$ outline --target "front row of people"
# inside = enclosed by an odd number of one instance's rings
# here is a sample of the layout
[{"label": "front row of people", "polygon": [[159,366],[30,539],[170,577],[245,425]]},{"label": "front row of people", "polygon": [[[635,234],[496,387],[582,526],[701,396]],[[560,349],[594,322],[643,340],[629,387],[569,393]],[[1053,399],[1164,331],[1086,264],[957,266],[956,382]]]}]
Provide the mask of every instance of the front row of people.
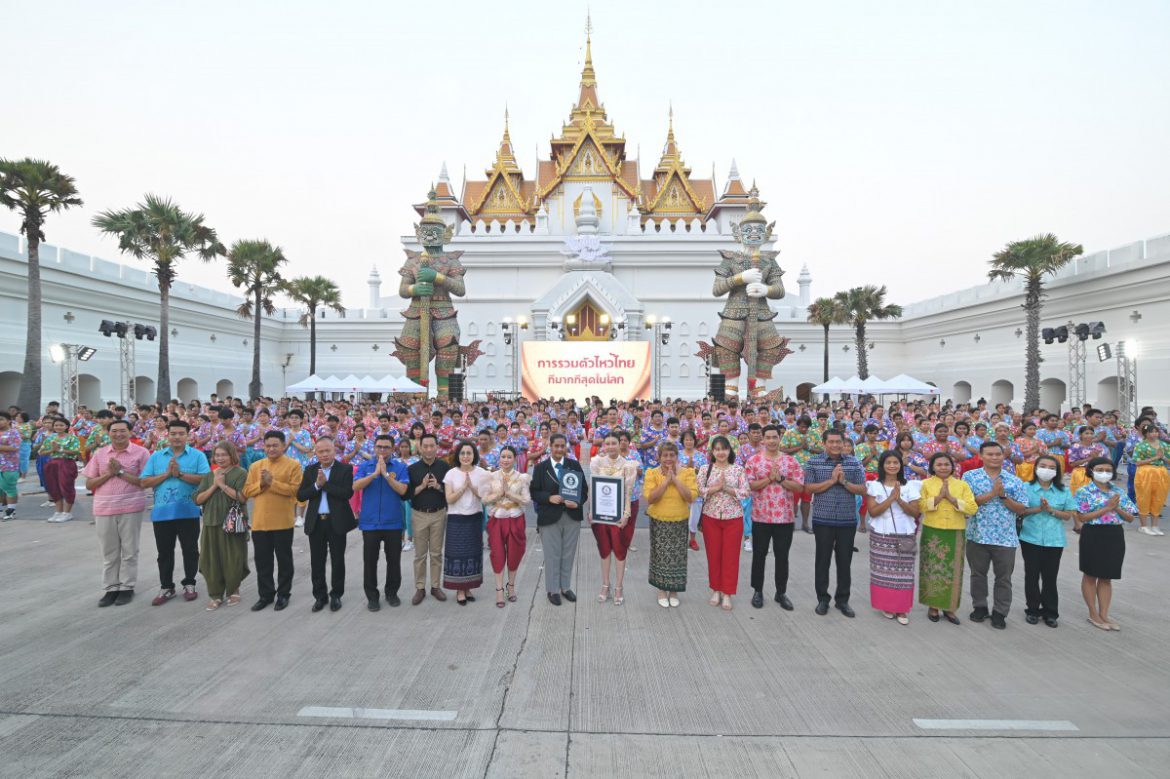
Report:
[{"label": "front row of people", "polygon": [[[102,607],[129,603],[136,587],[139,522],[147,487],[155,490],[152,514],[161,585],[155,606],[176,598],[174,545],[183,551],[182,597],[196,600],[195,573],[202,573],[209,590],[208,610],[240,603],[240,583],[248,574],[248,537],[252,539],[258,596],[252,610],[288,607],[293,576],[292,542],[297,504],[304,505],[315,610],[340,610],[345,590],[345,539],[357,527],[363,532],[363,587],[369,610],[398,606],[405,511],[412,510],[415,541],[413,605],[428,595],[446,601],[445,588],[466,605],[483,582],[483,536],[486,523],[498,608],[516,600],[515,575],[525,552],[524,506],[534,502],[543,549],[547,597],[554,606],[577,598],[570,586],[588,487],[579,463],[566,455],[566,439],[558,433],[550,440],[550,455],[529,476],[516,470],[516,451],[504,446],[495,472],[480,468],[478,448],[468,442],[456,446],[451,465],[438,458],[435,436],[424,434],[415,463],[393,458],[393,440],[380,435],[374,443],[376,457],[353,466],[340,462],[330,437],[319,438],[308,467],[287,456],[283,433],[272,429],[264,437],[265,456],[244,469],[231,442],[219,442],[213,453],[214,470],[187,442],[188,426],[177,420],[168,429],[168,446],[152,454],[130,442],[130,426],[120,419],[110,426],[110,445],[99,450],[82,471],[95,495],[93,510],[104,564]],[[710,460],[699,468],[680,466],[676,444],[664,441],[643,486],[650,523],[649,579],[663,608],[677,607],[687,584],[688,518],[698,512],[707,553],[711,605],[730,611],[738,586],[743,503],[750,495],[757,537],[751,567],[752,606],[762,608],[767,555],[774,555],[775,601],[788,611],[788,558],[798,499],[812,493],[817,615],[827,614],[830,603],[852,618],[850,568],[856,532],[870,533],[871,604],[889,618],[908,625],[918,562],[919,596],[930,621],[957,623],[965,566],[970,566],[971,620],[1003,629],[1010,606],[1017,546],[1025,565],[1025,621],[1056,627],[1059,617],[1056,583],[1068,519],[1080,535],[1081,585],[1091,624],[1103,630],[1120,629],[1109,613],[1114,579],[1120,578],[1125,545],[1121,522],[1132,522],[1138,507],[1112,483],[1113,463],[1102,457],[1086,464],[1090,482],[1074,493],[1064,487],[1060,459],[1041,455],[1027,484],[1003,468],[1004,450],[991,440],[981,446],[982,467],[961,474],[949,452],[934,453],[924,481],[907,481],[901,453],[885,451],[869,481],[838,430],[824,432],[824,450],[802,466],[781,448],[780,430],[767,426],[761,451],[740,466],[724,436],[711,440]],[[597,601],[622,605],[625,563],[637,509],[632,499],[637,473],[609,434],[591,473],[623,479],[625,501],[617,524],[590,522],[601,560],[602,585]],[[560,494],[568,472],[579,475],[580,499],[568,500]],[[386,558],[385,587],[378,587],[378,561]],[[836,584],[830,596],[829,573],[836,567]]]}]

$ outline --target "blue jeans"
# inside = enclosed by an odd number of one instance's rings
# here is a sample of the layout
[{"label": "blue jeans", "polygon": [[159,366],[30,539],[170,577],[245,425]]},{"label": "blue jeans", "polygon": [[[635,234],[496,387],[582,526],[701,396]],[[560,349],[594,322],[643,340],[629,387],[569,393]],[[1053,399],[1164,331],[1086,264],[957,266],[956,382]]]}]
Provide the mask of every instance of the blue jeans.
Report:
[{"label": "blue jeans", "polygon": [[41,490],[47,491],[47,486],[44,475],[44,468],[49,459],[47,456],[38,456],[35,465]]},{"label": "blue jeans", "polygon": [[411,512],[411,504],[407,501],[403,501],[405,535],[407,539],[412,539],[413,535],[412,531]]},{"label": "blue jeans", "polygon": [[22,476],[28,473],[30,462],[31,446],[31,442],[27,441],[22,441],[19,452],[19,472]]},{"label": "blue jeans", "polygon": [[743,535],[745,539],[751,539],[752,527],[751,515],[752,507],[752,500],[749,498],[741,501],[743,512]]},{"label": "blue jeans", "polygon": [[1131,500],[1136,502],[1136,496],[1134,484],[1134,480],[1136,476],[1137,465],[1133,463],[1129,463],[1127,467],[1128,475],[1127,493],[1130,499]]}]

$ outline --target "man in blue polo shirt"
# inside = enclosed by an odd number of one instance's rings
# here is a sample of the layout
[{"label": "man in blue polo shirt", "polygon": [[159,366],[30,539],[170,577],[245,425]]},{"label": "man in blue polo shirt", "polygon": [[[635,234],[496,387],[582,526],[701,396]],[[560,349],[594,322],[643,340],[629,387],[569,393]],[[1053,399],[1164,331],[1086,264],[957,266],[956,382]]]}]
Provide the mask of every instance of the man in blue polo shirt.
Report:
[{"label": "man in blue polo shirt", "polygon": [[198,594],[195,588],[199,557],[198,543],[201,530],[200,509],[193,501],[193,495],[203,475],[209,472],[208,460],[204,454],[188,445],[189,426],[185,421],[175,419],[168,424],[168,439],[170,446],[151,455],[141,474],[140,485],[154,492],[151,517],[157,550],[161,588],[151,605],[162,605],[175,597],[174,570],[174,551],[177,538],[181,547],[184,567],[183,598],[188,601],[196,600]]},{"label": "man in blue polo shirt", "polygon": [[370,611],[379,611],[378,559],[384,547],[387,562],[386,597],[389,606],[396,607],[400,605],[398,593],[401,583],[400,561],[404,523],[404,505],[411,495],[409,473],[406,464],[399,460],[392,459],[393,441],[390,435],[379,434],[374,443],[375,459],[360,461],[353,483],[355,492],[361,491],[362,500],[358,525],[363,535],[364,587]]},{"label": "man in blue polo shirt", "polygon": [[827,614],[830,600],[828,586],[830,563],[836,561],[836,588],[833,598],[837,609],[847,617],[853,618],[856,614],[849,605],[852,554],[859,515],[855,496],[865,495],[865,472],[859,460],[851,455],[843,455],[844,433],[833,427],[823,432],[824,453],[811,457],[804,466],[805,489],[813,494],[812,521],[815,538],[815,586],[818,602],[815,612],[819,615]]}]

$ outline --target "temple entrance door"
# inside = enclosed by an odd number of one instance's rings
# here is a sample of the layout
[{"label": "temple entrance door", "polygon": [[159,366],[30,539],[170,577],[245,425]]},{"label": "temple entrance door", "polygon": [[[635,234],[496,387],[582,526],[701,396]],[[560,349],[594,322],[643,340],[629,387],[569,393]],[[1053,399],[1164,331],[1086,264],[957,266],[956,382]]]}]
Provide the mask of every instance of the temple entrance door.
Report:
[{"label": "temple entrance door", "polygon": [[566,336],[566,340],[575,341],[604,341],[609,340],[610,321],[608,315],[598,308],[590,299],[586,298],[575,311],[566,316],[564,320]]}]

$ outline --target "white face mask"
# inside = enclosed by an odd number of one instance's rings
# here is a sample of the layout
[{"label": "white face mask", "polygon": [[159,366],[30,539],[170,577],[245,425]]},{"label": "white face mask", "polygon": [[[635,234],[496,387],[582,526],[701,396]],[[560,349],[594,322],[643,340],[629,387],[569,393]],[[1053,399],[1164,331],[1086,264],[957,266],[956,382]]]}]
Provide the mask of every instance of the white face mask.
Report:
[{"label": "white face mask", "polygon": [[1105,484],[1111,481],[1113,477],[1113,474],[1108,472],[1101,472],[1093,471],[1093,477],[1096,482],[1100,484]]},{"label": "white face mask", "polygon": [[1057,470],[1050,468],[1036,468],[1036,474],[1042,481],[1051,481],[1057,476]]}]

